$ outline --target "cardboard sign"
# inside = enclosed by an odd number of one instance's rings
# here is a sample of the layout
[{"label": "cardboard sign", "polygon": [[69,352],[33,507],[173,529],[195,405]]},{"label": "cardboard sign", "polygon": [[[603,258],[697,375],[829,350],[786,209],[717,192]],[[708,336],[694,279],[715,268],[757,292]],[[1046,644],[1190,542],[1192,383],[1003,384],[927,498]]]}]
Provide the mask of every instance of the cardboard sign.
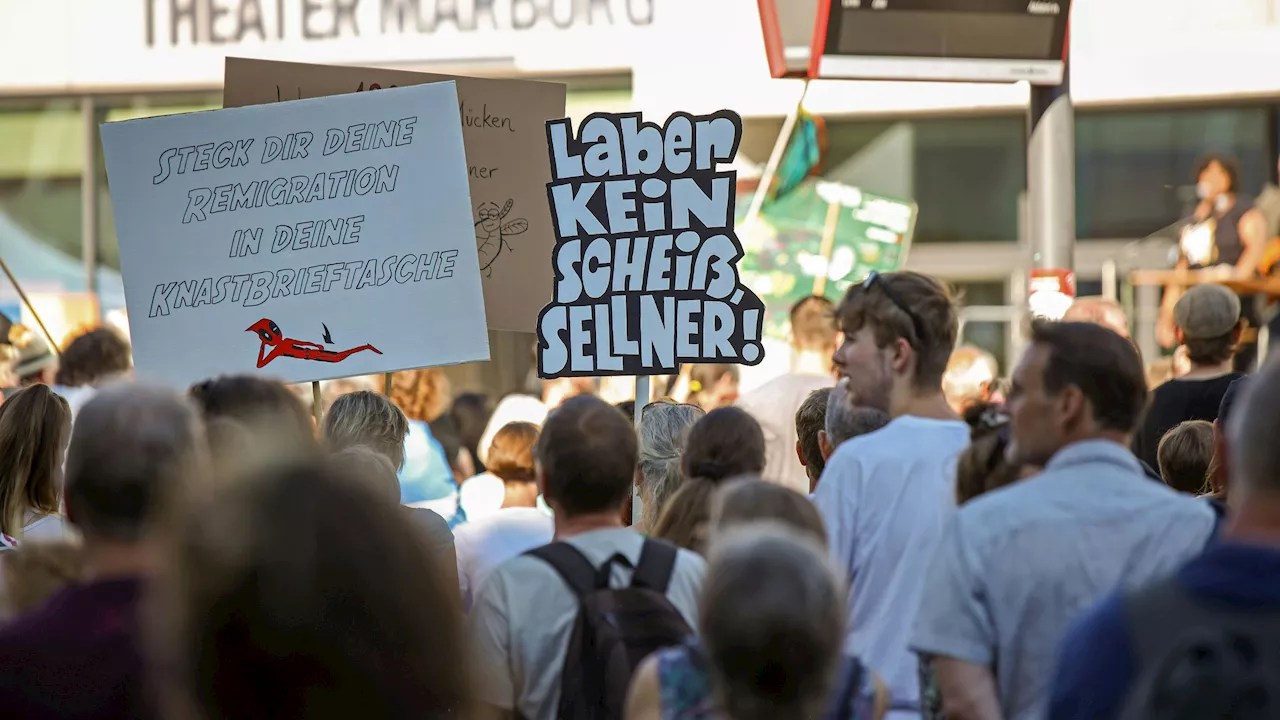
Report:
[{"label": "cardboard sign", "polygon": [[180,385],[226,373],[256,372],[296,382],[488,359],[488,350],[480,272],[476,259],[456,90],[450,82],[375,93],[109,123],[101,127],[131,326],[135,365],[140,376]]},{"label": "cardboard sign", "polygon": [[734,230],[736,171],[717,169],[733,161],[742,135],[741,118],[728,110],[705,116],[676,113],[662,126],[643,122],[640,113],[590,115],[574,136],[569,119],[546,124],[554,180],[546,187],[556,231],[554,300],[539,314],[538,374],[543,377],[671,374],[680,363],[737,363],[755,366],[764,358],[761,338],[763,303],[740,282],[736,263],[744,253]]},{"label": "cardboard sign", "polygon": [[225,68],[224,107],[235,107],[445,81],[456,81],[471,193],[475,243],[483,276],[487,317],[491,329],[533,332],[537,310],[550,300],[552,279],[545,269],[555,241],[545,200],[545,186],[549,179],[544,129],[546,121],[564,117],[566,88],[563,84],[517,80],[471,78],[402,71],[227,58]]}]

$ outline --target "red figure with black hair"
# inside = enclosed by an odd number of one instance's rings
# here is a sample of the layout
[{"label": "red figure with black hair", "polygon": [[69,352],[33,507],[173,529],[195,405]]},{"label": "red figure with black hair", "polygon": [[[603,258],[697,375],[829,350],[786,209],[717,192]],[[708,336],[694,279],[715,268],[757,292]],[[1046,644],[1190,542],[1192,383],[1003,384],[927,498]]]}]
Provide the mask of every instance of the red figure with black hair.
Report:
[{"label": "red figure with black hair", "polygon": [[[382,354],[377,348],[368,344],[342,351],[331,351],[324,349],[323,345],[307,341],[301,341],[283,337],[282,331],[274,321],[263,318],[245,330],[257,333],[261,341],[257,365],[261,369],[277,358],[282,357],[333,363],[339,363],[355,353],[367,350]],[[267,347],[272,348],[268,354]]]}]

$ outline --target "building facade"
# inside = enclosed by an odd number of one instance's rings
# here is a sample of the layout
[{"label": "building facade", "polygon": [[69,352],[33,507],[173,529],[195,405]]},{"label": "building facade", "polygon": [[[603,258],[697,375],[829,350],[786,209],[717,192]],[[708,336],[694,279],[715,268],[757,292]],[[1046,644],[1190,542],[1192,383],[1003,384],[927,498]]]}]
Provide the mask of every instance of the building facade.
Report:
[{"label": "building facade", "polygon": [[[0,254],[37,296],[98,296],[104,312],[122,306],[116,238],[97,131],[100,122],[221,106],[222,62],[229,55],[311,62],[359,64],[473,75],[554,79],[568,83],[571,118],[596,110],[639,109],[652,114],[732,108],[744,115],[746,130],[741,152],[749,163],[764,163],[785,117],[801,97],[800,81],[769,79],[754,0],[18,0],[0,4]],[[1242,191],[1251,195],[1275,179],[1280,114],[1280,0],[1076,0],[1072,18],[1071,84],[1076,103],[1077,270],[1083,294],[1101,294],[1104,265],[1156,267],[1167,261],[1166,245],[1137,242],[1186,215],[1193,195],[1195,161],[1208,151],[1232,154],[1242,161]],[[810,84],[804,105],[829,123],[825,176],[919,203],[920,214],[909,266],[953,280],[965,294],[965,340],[983,345],[1005,360],[1015,344],[1007,319],[1024,294],[1029,247],[1021,231],[1020,197],[1026,185],[1026,86],[816,81]],[[525,338],[498,339],[493,348],[506,368],[527,366]],[[463,385],[484,380],[512,390],[517,372],[488,370],[458,376]],[[0,307],[17,308],[16,296],[0,286]]]}]

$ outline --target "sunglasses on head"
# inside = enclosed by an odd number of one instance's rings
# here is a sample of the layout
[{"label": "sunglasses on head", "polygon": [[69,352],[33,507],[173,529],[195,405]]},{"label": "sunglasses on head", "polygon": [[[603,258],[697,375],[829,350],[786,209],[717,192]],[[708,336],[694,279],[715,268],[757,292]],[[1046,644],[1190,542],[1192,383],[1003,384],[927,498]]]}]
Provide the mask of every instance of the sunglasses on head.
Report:
[{"label": "sunglasses on head", "polygon": [[641,409],[641,414],[642,416],[652,408],[665,406],[682,407],[697,407],[689,403],[679,403],[670,398],[662,398],[644,405]]},{"label": "sunglasses on head", "polygon": [[923,321],[918,314],[914,312],[892,288],[879,272],[872,270],[861,284],[862,293],[868,292],[874,287],[878,287],[883,294],[900,310],[904,312],[911,320],[915,334],[918,343],[923,343],[926,338]]}]

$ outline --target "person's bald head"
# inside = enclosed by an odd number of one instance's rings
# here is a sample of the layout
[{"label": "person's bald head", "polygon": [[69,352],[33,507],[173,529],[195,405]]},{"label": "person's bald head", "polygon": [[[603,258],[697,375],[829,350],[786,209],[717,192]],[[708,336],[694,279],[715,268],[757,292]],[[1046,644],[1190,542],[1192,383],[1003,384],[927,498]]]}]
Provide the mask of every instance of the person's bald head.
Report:
[{"label": "person's bald head", "polygon": [[1275,443],[1275,428],[1280,422],[1280,362],[1268,362],[1256,375],[1250,378],[1246,393],[1235,401],[1239,406],[1226,421],[1227,449],[1230,466],[1232,499],[1255,494],[1280,496],[1280,443]]},{"label": "person's bald head", "polygon": [[1075,300],[1064,315],[1061,321],[1068,322],[1086,322],[1103,326],[1127,339],[1131,338],[1128,323],[1128,319],[1122,307],[1118,302],[1101,297],[1086,297]]},{"label": "person's bald head", "polygon": [[958,412],[962,412],[965,406],[976,401],[980,401],[998,375],[998,363],[993,354],[972,345],[963,345],[953,351],[942,380],[942,389],[949,405]]}]

